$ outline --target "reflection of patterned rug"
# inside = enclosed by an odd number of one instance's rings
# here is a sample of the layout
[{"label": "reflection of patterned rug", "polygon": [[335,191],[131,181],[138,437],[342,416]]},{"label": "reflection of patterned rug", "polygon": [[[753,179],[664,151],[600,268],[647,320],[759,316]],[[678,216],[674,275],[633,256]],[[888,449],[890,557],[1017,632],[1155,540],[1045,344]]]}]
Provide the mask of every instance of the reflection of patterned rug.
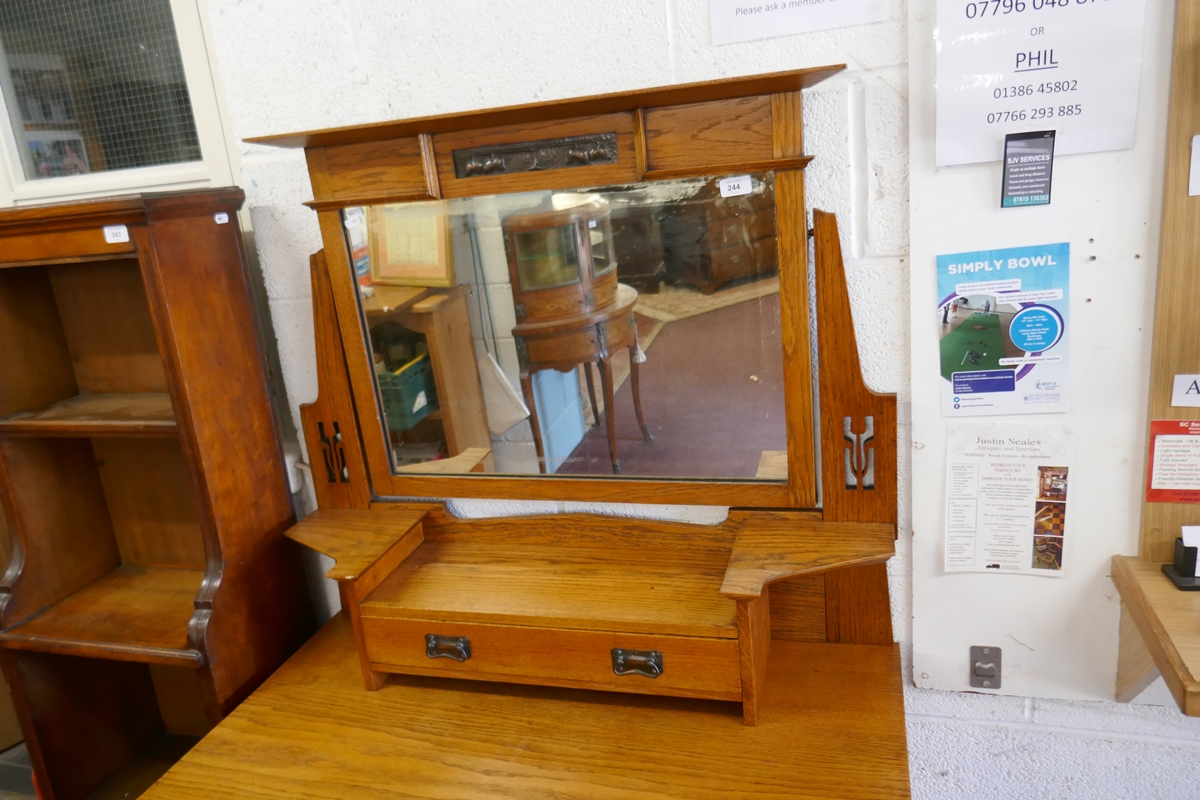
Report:
[{"label": "reflection of patterned rug", "polygon": [[674,286],[662,285],[658,294],[639,294],[636,307],[637,313],[665,322],[687,318],[779,292],[778,276],[773,275],[762,279],[730,284],[707,296],[696,288],[683,284]]}]

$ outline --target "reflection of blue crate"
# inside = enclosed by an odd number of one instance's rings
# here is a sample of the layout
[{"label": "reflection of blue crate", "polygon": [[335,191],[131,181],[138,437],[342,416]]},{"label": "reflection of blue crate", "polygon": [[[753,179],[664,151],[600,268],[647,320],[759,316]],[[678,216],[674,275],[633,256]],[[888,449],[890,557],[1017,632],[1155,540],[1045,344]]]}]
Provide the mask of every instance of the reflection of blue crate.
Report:
[{"label": "reflection of blue crate", "polygon": [[413,359],[394,372],[377,374],[384,410],[389,430],[402,431],[410,429],[439,407],[432,367],[428,352]]}]

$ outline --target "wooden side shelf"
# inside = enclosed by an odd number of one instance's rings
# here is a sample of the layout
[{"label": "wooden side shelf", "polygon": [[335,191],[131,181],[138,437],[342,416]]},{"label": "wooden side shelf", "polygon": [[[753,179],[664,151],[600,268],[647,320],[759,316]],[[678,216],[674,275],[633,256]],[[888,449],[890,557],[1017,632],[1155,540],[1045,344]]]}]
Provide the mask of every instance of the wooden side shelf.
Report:
[{"label": "wooden side shelf", "polygon": [[82,394],[35,409],[0,418],[0,434],[11,435],[68,436],[88,437],[105,436],[131,437],[136,436],[178,436],[178,428],[169,395],[164,392],[145,393]]},{"label": "wooden side shelf", "polygon": [[125,565],[66,597],[22,623],[0,633],[4,646],[13,649],[181,666],[199,666],[202,660],[199,652],[187,647],[187,627],[195,610],[194,602],[204,575],[203,569],[153,568]]},{"label": "wooden side shelf", "polygon": [[1182,711],[1189,716],[1200,716],[1200,682],[1194,676],[1200,673],[1200,630],[1195,622],[1200,618],[1200,592],[1179,591],[1161,571],[1161,564],[1126,556],[1114,556],[1112,578],[1120,594],[1122,607],[1117,684],[1117,701],[1128,702],[1142,692],[1160,673]]}]

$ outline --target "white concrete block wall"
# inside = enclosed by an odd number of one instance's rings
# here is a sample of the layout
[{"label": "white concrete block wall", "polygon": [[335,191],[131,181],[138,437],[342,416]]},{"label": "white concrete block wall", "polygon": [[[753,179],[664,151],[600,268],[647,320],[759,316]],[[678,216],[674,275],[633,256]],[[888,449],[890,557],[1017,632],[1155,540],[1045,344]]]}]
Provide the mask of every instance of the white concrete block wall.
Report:
[{"label": "white concrete block wall", "polygon": [[[907,6],[894,0],[887,22],[715,48],[709,43],[708,0],[612,0],[593,16],[574,3],[412,0],[209,0],[213,36],[235,135],[245,137],[844,62],[848,70],[807,93],[805,104],[806,149],[817,157],[806,174],[809,204],[838,214],[865,379],[873,390],[897,392],[900,406],[900,540],[889,569],[895,630],[908,668],[911,637],[911,534],[908,307],[908,140]],[[913,791],[916,798],[1176,798],[1200,796],[1200,723],[1181,716],[1174,708],[955,694],[913,689],[905,681]],[[242,181],[255,230],[292,414],[317,395],[307,255],[320,247],[315,215],[300,204],[311,197],[301,153],[242,145]],[[716,523],[726,509],[540,502],[454,501],[455,512],[471,516],[586,511]]]}]

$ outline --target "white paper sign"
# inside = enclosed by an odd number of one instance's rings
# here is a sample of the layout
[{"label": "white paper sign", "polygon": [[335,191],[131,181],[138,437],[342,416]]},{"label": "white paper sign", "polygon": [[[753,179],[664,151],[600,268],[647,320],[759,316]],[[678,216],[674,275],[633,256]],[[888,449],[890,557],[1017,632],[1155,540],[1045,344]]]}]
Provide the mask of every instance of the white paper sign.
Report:
[{"label": "white paper sign", "polygon": [[955,426],[948,433],[944,569],[948,572],[990,572],[1061,576],[1067,527],[1067,495],[1070,468],[1069,435],[1062,425],[992,425]]},{"label": "white paper sign", "polygon": [[103,234],[106,243],[113,244],[130,242],[130,238],[127,226],[123,225],[112,225],[103,227]]},{"label": "white paper sign", "polygon": [[1171,407],[1200,407],[1200,374],[1175,374],[1173,380]]},{"label": "white paper sign", "polygon": [[1140,80],[1145,0],[938,0],[937,55],[937,123],[936,164],[940,166],[1001,160],[1005,134],[1041,130],[1056,130],[1056,156],[1124,149],[1133,147]]},{"label": "white paper sign", "polygon": [[883,21],[889,18],[888,0],[710,0],[710,13],[712,44],[719,45]]}]

